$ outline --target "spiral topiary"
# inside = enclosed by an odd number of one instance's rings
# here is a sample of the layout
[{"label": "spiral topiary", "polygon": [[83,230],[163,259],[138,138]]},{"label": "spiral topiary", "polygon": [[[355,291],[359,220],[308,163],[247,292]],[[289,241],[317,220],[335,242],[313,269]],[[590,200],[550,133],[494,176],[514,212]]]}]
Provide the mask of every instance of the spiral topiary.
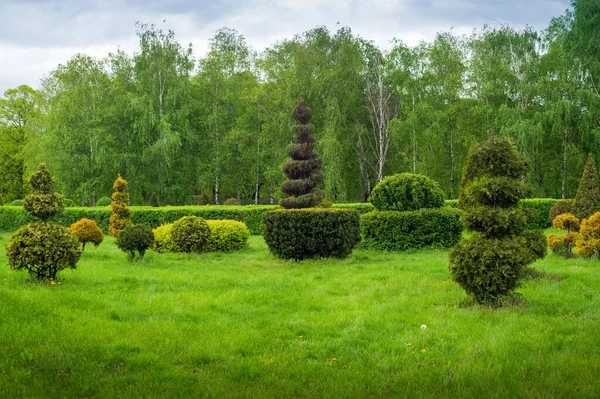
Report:
[{"label": "spiral topiary", "polygon": [[461,205],[466,212],[465,225],[475,233],[455,246],[450,253],[450,268],[453,280],[459,284],[479,303],[497,303],[500,298],[511,293],[517,286],[527,265],[544,256],[547,249],[545,236],[541,232],[525,231],[527,216],[525,211],[517,208],[520,199],[525,197],[531,190],[521,179],[529,168],[528,160],[519,153],[511,141],[504,139],[491,139],[480,144],[475,144],[470,148],[467,162],[463,171],[463,179],[467,179],[468,184],[461,184],[463,191]]},{"label": "spiral topiary", "polygon": [[118,237],[120,231],[127,227],[133,225],[130,218],[131,214],[131,211],[128,205],[129,195],[127,190],[128,184],[126,180],[122,178],[120,173],[113,185],[114,192],[112,195],[112,202],[110,203],[110,207],[113,213],[110,218],[109,230],[109,234],[114,237]]}]

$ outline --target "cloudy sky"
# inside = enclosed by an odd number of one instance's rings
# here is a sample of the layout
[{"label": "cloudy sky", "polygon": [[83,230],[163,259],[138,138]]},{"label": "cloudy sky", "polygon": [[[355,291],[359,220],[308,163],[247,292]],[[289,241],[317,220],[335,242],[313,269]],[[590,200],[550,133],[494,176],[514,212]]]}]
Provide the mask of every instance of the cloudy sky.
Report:
[{"label": "cloudy sky", "polygon": [[341,25],[350,27],[354,33],[373,41],[382,49],[389,49],[389,42],[394,36],[413,46],[421,40],[431,41],[436,32],[452,29],[459,34],[467,33],[486,24],[493,26],[507,24],[520,29],[529,24],[538,30],[544,29],[552,17],[561,15],[569,5],[569,0],[277,0],[51,0],[0,0],[0,93],[9,88],[24,84],[37,88],[42,76],[77,53],[83,53],[100,58],[119,47],[130,53],[136,50],[137,42],[134,25],[137,21],[154,24],[160,28],[174,30],[178,41],[183,44],[193,43],[195,56],[201,56],[205,53],[209,39],[216,30],[224,26],[234,28],[244,36],[250,46],[259,51],[279,40],[289,38],[322,24],[334,31]]}]

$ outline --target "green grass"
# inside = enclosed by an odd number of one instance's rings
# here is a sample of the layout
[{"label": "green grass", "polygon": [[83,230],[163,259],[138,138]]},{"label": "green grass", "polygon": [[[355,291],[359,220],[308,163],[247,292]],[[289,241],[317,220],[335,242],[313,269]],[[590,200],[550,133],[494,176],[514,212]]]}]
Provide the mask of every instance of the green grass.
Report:
[{"label": "green grass", "polygon": [[26,273],[11,272],[5,262],[4,246],[10,234],[2,232],[0,242],[0,398],[155,397],[279,398],[302,397],[326,398],[363,397],[505,398],[510,397],[553,398],[597,397],[600,387],[600,261],[568,260],[551,256],[535,264],[536,269],[552,273],[552,277],[526,281],[520,291],[528,301],[521,305],[498,309],[462,306],[466,294],[449,278],[447,251],[426,250],[406,253],[387,253],[356,249],[349,259],[291,262],[274,259],[259,236],[251,237],[249,248],[239,252],[196,255],[148,253],[144,262],[130,262],[109,237],[99,248],[88,247],[77,269],[60,272],[60,286],[30,282]]}]

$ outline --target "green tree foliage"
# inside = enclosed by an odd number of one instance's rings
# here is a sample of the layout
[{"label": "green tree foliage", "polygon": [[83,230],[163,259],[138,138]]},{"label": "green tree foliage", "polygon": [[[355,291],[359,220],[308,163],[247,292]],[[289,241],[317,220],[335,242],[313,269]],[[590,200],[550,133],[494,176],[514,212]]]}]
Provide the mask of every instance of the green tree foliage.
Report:
[{"label": "green tree foliage", "polygon": [[288,145],[287,152],[292,160],[283,166],[283,170],[288,179],[282,185],[282,192],[290,197],[281,200],[280,205],[287,209],[318,207],[323,198],[321,193],[314,191],[316,186],[322,182],[322,174],[320,170],[322,163],[321,157],[313,152],[317,142],[314,136],[314,125],[308,123],[312,116],[312,112],[310,108],[305,105],[303,95],[293,111],[293,115],[298,124],[292,128],[296,136],[296,143]]},{"label": "green tree foliage", "polygon": [[599,211],[600,211],[600,182],[596,165],[594,159],[590,153],[585,166],[573,204],[573,214],[580,219],[584,219]]},{"label": "green tree foliage", "polygon": [[546,254],[546,238],[539,232],[525,232],[527,217],[524,210],[517,208],[519,200],[525,197],[529,188],[521,180],[529,168],[529,163],[525,157],[519,153],[511,141],[506,139],[491,139],[487,141],[471,147],[467,164],[476,172],[466,190],[466,201],[469,205],[466,209],[465,223],[474,232],[470,237],[462,241],[453,248],[450,255],[450,268],[453,279],[465,289],[479,303],[494,303],[501,297],[510,294],[517,286],[522,277],[525,266]]}]

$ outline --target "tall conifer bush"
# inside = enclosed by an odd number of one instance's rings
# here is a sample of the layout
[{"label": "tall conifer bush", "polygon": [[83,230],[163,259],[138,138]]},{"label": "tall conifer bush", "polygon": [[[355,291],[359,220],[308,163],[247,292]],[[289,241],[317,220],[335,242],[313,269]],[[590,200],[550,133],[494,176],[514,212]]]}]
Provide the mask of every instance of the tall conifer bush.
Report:
[{"label": "tall conifer bush", "polygon": [[471,169],[463,171],[463,180],[466,176],[471,182],[463,186],[463,204],[465,225],[474,232],[470,237],[462,241],[453,248],[450,255],[450,269],[454,280],[458,283],[479,303],[497,303],[498,299],[511,293],[517,286],[526,266],[546,254],[546,238],[541,232],[525,231],[528,216],[526,211],[517,207],[519,200],[525,197],[531,190],[522,180],[529,167],[529,161],[518,152],[512,142],[506,139],[491,139],[472,146],[465,167]]},{"label": "tall conifer bush", "polygon": [[594,159],[590,153],[583,172],[573,204],[573,212],[576,217],[580,219],[584,219],[589,217],[600,210],[600,183],[596,166]]},{"label": "tall conifer bush", "polygon": [[113,185],[112,201],[110,207],[113,213],[110,218],[109,233],[112,237],[117,237],[124,228],[133,225],[130,218],[131,216],[131,210],[128,205],[129,195],[127,190],[128,182],[119,175]]}]

